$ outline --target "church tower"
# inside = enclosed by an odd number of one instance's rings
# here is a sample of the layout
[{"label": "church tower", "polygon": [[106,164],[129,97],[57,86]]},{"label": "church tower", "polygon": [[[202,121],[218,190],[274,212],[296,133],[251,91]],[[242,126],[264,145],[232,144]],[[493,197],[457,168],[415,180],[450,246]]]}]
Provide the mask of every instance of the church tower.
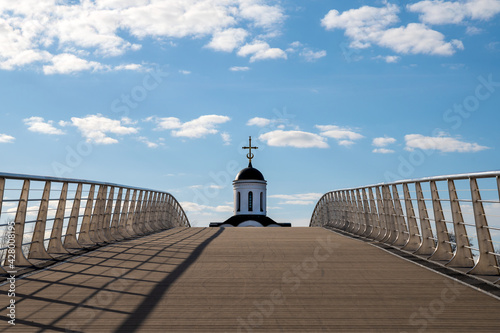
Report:
[{"label": "church tower", "polygon": [[247,155],[249,162],[248,167],[241,170],[237,175],[233,182],[234,204],[234,215],[224,222],[214,222],[210,223],[210,227],[290,227],[291,223],[278,223],[267,216],[267,182],[261,172],[252,166],[252,160],[254,156],[251,149],[258,149],[258,147],[252,147],[251,138],[249,136],[249,145],[241,148],[250,150]]},{"label": "church tower", "polygon": [[248,167],[240,171],[233,182],[234,194],[234,215],[266,215],[267,183],[259,169],[253,168],[251,160],[255,155],[250,151],[253,149],[258,149],[258,147],[251,147],[251,137],[249,137],[249,147],[243,147],[243,149],[249,149],[247,156],[249,163]]}]

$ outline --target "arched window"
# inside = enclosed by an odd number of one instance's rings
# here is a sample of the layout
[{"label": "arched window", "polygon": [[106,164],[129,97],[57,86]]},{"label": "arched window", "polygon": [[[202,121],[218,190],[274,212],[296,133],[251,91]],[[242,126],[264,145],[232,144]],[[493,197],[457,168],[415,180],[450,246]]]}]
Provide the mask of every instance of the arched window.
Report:
[{"label": "arched window", "polygon": [[263,212],[263,192],[260,192],[260,211]]},{"label": "arched window", "polygon": [[237,210],[239,213],[241,206],[241,197],[240,192],[237,192]]},{"label": "arched window", "polygon": [[253,211],[253,193],[251,190],[248,194],[248,211]]}]

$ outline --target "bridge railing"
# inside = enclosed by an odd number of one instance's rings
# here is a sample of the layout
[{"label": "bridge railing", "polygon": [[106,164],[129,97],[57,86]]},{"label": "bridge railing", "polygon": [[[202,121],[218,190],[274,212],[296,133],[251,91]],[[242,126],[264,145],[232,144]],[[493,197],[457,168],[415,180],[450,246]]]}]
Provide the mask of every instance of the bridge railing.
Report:
[{"label": "bridge railing", "polygon": [[486,172],[482,173],[453,175],[401,181],[333,191],[324,194],[317,204],[311,217],[310,226],[325,226],[334,228],[407,250],[419,255],[427,256],[431,260],[442,262],[451,267],[471,268],[468,273],[482,275],[499,275],[500,239],[500,172]]},{"label": "bridge railing", "polygon": [[0,273],[5,273],[3,266],[31,266],[35,261],[50,259],[73,252],[80,249],[97,246],[143,235],[174,227],[190,227],[187,216],[178,202],[170,193],[115,184],[74,179],[35,176],[0,173]]}]

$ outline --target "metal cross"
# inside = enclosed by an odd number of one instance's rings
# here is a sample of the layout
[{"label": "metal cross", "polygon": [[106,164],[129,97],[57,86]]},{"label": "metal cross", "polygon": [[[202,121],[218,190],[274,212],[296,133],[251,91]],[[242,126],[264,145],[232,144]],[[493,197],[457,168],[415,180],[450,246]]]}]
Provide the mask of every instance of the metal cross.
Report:
[{"label": "metal cross", "polygon": [[249,153],[246,155],[249,160],[250,164],[254,156],[253,152],[252,154],[252,149],[258,149],[258,147],[252,147],[252,143],[251,136],[249,136],[249,146],[247,147],[242,147],[242,149],[249,149]]}]

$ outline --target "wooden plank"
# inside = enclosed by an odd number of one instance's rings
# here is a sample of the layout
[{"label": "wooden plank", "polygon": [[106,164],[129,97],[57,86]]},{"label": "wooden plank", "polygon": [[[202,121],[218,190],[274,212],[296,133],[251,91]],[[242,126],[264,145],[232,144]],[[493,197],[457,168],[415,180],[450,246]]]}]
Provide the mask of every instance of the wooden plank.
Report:
[{"label": "wooden plank", "polygon": [[[52,331],[103,332],[296,332],[376,331],[380,332],[427,331],[493,332],[500,326],[500,301],[492,297],[363,242],[320,228],[176,228],[141,238],[109,245],[67,262],[18,280],[16,286],[16,329],[23,332],[37,332],[42,327]],[[3,285],[0,289],[3,294],[9,288]]]}]

